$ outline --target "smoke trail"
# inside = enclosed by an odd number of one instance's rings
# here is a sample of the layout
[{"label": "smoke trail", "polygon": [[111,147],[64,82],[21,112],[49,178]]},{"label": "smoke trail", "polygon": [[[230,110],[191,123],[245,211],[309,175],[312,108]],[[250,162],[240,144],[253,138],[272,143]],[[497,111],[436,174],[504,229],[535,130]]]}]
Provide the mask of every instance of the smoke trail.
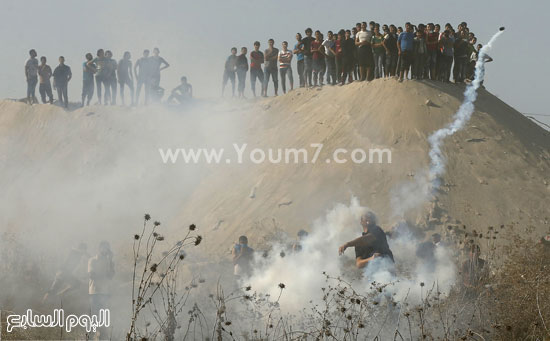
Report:
[{"label": "smoke trail", "polygon": [[475,79],[466,88],[464,94],[465,99],[455,114],[451,123],[433,133],[428,139],[430,146],[429,156],[430,160],[429,179],[431,183],[431,188],[432,192],[440,186],[439,177],[445,172],[445,159],[441,151],[441,147],[445,138],[452,135],[463,128],[470,119],[474,110],[474,103],[477,98],[477,91],[483,81],[485,73],[485,58],[487,55],[487,51],[491,49],[493,43],[503,32],[504,28],[500,29],[480,51],[478,57],[475,68]]},{"label": "smoke trail", "polygon": [[441,148],[445,138],[452,135],[463,128],[470,119],[474,110],[474,103],[477,98],[477,91],[483,81],[485,73],[484,65],[488,50],[490,50],[494,42],[503,32],[504,28],[501,28],[480,51],[478,57],[475,68],[475,79],[466,88],[464,92],[464,100],[456,113],[454,114],[452,122],[430,135],[428,139],[430,146],[429,154],[430,160],[430,166],[426,171],[422,171],[412,182],[406,182],[399,185],[392,190],[390,201],[392,209],[392,217],[398,219],[403,219],[406,213],[417,208],[423,204],[434,200],[435,191],[440,187],[440,176],[445,172],[445,160]]}]

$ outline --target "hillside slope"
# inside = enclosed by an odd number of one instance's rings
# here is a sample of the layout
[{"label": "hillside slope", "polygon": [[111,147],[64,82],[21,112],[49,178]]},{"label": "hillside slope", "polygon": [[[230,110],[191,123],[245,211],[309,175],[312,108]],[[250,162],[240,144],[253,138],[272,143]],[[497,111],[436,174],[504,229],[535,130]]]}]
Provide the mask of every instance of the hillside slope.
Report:
[{"label": "hillside slope", "polygon": [[[19,103],[5,102],[0,103],[0,151],[2,183],[10,189],[7,193],[17,193],[20,206],[34,200],[33,195],[23,195],[20,171],[34,179],[30,186],[39,197],[44,185],[53,196],[63,195],[67,189],[55,194],[57,186],[47,185],[52,175],[59,184],[69,183],[77,187],[85,182],[86,191],[69,192],[72,203],[77,197],[89,211],[77,208],[69,223],[75,224],[91,215],[94,225],[128,224],[123,220],[149,209],[168,218],[168,225],[179,227],[193,221],[201,227],[205,237],[204,248],[211,254],[226,254],[231,242],[243,234],[249,235],[252,244],[259,245],[283,231],[294,237],[297,230],[311,228],[311,223],[337,202],[348,202],[352,196],[379,214],[383,228],[390,228],[396,221],[390,205],[393,190],[423,173],[428,164],[427,136],[449,122],[462,100],[463,86],[428,82],[377,80],[369,83],[356,83],[343,87],[326,87],[322,89],[298,89],[282,96],[254,101],[207,102],[188,113],[178,113],[160,108],[117,108],[95,107],[66,112],[54,107],[40,105],[31,107]],[[539,231],[548,231],[550,222],[548,200],[550,193],[550,134],[488,92],[481,88],[473,117],[465,129],[445,141],[444,150],[447,160],[447,169],[435,203],[420,203],[419,208],[405,217],[423,229],[441,229],[449,225],[483,226],[505,224],[532,226]],[[182,164],[163,165],[156,150],[160,147],[223,147],[233,151],[232,143],[247,143],[247,154],[254,148],[306,148],[313,155],[312,143],[323,143],[323,148],[316,163],[278,164],[252,162],[194,166]],[[328,163],[324,161],[338,148],[354,149],[387,148],[392,152],[391,163]],[[62,208],[51,202],[51,216],[65,213],[65,201]],[[124,213],[114,219],[116,212],[105,213],[111,205]],[[121,228],[120,237],[131,235],[133,229]],[[4,218],[4,224],[14,224],[12,218]]]},{"label": "hillside slope", "polygon": [[[249,144],[263,148],[286,146],[307,149],[310,143],[324,143],[323,149],[316,164],[280,165],[265,164],[222,170],[204,179],[192,196],[193,200],[185,205],[181,217],[192,217],[200,224],[215,229],[206,240],[213,250],[225,250],[229,240],[243,233],[252,236],[253,243],[261,243],[265,235],[277,234],[277,227],[293,235],[298,229],[310,227],[313,219],[320,216],[336,202],[348,202],[352,195],[358,197],[362,205],[368,206],[377,211],[386,229],[395,223],[390,205],[392,191],[402,183],[411,180],[427,168],[428,160],[427,138],[432,132],[448,123],[461,102],[463,87],[448,84],[412,82],[401,84],[391,80],[379,80],[369,83],[357,83],[344,87],[326,87],[321,90],[300,89],[284,96],[266,99],[259,103],[257,109],[247,113]],[[470,229],[502,224],[517,224],[534,227],[541,232],[550,229],[548,198],[550,194],[550,134],[545,131],[491,94],[482,89],[476,107],[476,112],[466,128],[445,142],[444,150],[448,159],[447,170],[435,204],[422,204],[420,209],[409,213],[407,219],[421,227],[432,229],[455,225],[465,225]],[[337,148],[391,148],[393,163],[373,164],[338,164],[322,162]]]}]

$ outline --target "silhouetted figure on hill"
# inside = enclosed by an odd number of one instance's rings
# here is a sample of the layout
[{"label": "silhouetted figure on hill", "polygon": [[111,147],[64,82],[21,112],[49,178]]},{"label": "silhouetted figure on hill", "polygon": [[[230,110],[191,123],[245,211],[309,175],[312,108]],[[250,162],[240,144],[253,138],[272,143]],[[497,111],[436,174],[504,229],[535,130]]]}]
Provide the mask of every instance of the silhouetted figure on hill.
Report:
[{"label": "silhouetted figure on hill", "polygon": [[65,59],[62,55],[59,58],[59,64],[53,72],[54,82],[53,88],[57,90],[58,96],[58,100],[60,101],[61,105],[67,108],[69,103],[68,96],[68,84],[72,77],[72,73],[70,67],[65,64]]},{"label": "silhouetted figure on hill", "polygon": [[39,64],[37,58],[36,60],[37,55],[36,51],[32,48],[29,52],[30,58],[26,61],[24,69],[27,83],[27,96],[26,96],[28,104],[39,103],[35,95],[36,86],[38,82],[38,70]]},{"label": "silhouetted figure on hill", "polygon": [[[51,82],[50,80],[53,74],[52,70],[50,66],[46,64],[47,60],[43,55],[40,60],[41,60],[41,64],[40,64],[38,69],[39,81],[40,82],[39,87],[39,92],[41,96],[42,103],[47,103],[53,104],[53,96]],[[46,95],[49,99],[49,101],[46,101]]]}]

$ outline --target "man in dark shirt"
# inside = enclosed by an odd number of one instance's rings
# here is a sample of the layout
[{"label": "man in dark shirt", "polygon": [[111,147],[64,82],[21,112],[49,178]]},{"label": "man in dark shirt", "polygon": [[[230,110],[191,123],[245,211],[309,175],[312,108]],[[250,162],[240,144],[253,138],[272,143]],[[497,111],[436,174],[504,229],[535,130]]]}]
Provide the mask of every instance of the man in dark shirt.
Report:
[{"label": "man in dark shirt", "polygon": [[82,101],[81,106],[89,105],[94,93],[94,75],[96,71],[96,65],[92,63],[91,65],[87,63],[93,60],[93,56],[90,52],[85,55],[86,60],[83,64],[83,78]]},{"label": "man in dark shirt", "polygon": [[396,72],[397,62],[398,57],[397,38],[396,32],[397,28],[392,24],[389,28],[389,32],[384,36],[384,40],[383,45],[386,51],[386,74],[387,78],[395,76]]},{"label": "man in dark shirt", "polygon": [[456,74],[455,83],[463,83],[466,76],[466,69],[469,57],[470,57],[468,53],[469,44],[467,40],[467,34],[463,31],[460,36],[455,42],[454,49],[455,54],[455,58]]},{"label": "man in dark shirt", "polygon": [[120,88],[120,94],[123,106],[125,104],[124,91],[125,86],[129,87],[131,98],[131,105],[135,104],[134,103],[134,83],[132,71],[132,66],[131,55],[129,51],[126,51],[121,59],[118,64],[117,71],[118,80]]},{"label": "man in dark shirt", "polygon": [[254,251],[251,247],[248,246],[248,238],[245,236],[240,236],[238,243],[234,245],[232,252],[234,268],[234,274],[237,279],[249,277],[252,273],[252,266]]},{"label": "man in dark shirt", "polygon": [[143,51],[143,56],[138,59],[134,66],[134,73],[137,80],[136,89],[136,99],[134,103],[136,105],[138,104],[141,90],[143,86],[145,90],[145,105],[149,101],[151,73],[151,60],[149,56],[150,52],[148,49]]},{"label": "man in dark shirt", "polygon": [[361,224],[363,228],[362,236],[346,243],[339,247],[339,253],[341,256],[348,247],[355,247],[356,263],[357,268],[363,268],[367,266],[369,262],[378,257],[385,257],[394,262],[393,254],[390,249],[384,232],[376,223],[376,218],[373,212],[368,212],[361,217]]},{"label": "man in dark shirt", "polygon": [[36,60],[37,55],[36,51],[32,48],[29,52],[30,57],[25,64],[25,74],[27,82],[27,104],[39,103],[35,95],[36,86],[38,82],[38,70],[39,64],[37,58]]},{"label": "man in dark shirt", "polygon": [[356,50],[354,41],[351,37],[351,31],[346,29],[345,34],[345,38],[342,43],[342,70],[341,85],[344,85],[347,77],[349,77],[349,83],[353,82],[352,81],[352,77],[354,64],[355,63],[354,56],[354,51]]},{"label": "man in dark shirt", "polygon": [[52,104],[53,102],[53,96],[51,84],[50,79],[52,75],[52,71],[50,66],[46,64],[47,60],[45,56],[41,56],[41,63],[38,68],[39,82],[40,80],[39,88],[39,92],[41,96],[42,103],[46,103],[46,94],[49,98],[49,103]]},{"label": "man in dark shirt", "polygon": [[256,41],[254,44],[254,50],[250,54],[250,77],[251,87],[254,97],[256,97],[255,84],[256,86],[256,79],[258,79],[260,84],[262,88],[262,95],[263,93],[263,87],[264,75],[261,66],[264,62],[264,57],[263,53],[259,50],[260,46],[260,42]]},{"label": "man in dark shirt", "polygon": [[311,28],[307,28],[305,31],[306,36],[301,41],[302,45],[302,49],[304,57],[304,72],[305,76],[306,86],[313,86],[312,80],[313,64],[313,54],[311,50],[311,43],[316,39],[311,36],[313,32]]},{"label": "man in dark shirt", "polygon": [[264,85],[263,96],[266,97],[270,75],[271,75],[273,81],[274,87],[275,96],[279,95],[278,94],[278,58],[279,50],[274,47],[274,40],[269,38],[268,43],[268,48],[264,52],[265,63],[264,72]]},{"label": "man in dark shirt", "polygon": [[59,64],[56,68],[53,73],[54,81],[54,86],[53,84],[54,89],[57,89],[58,95],[58,99],[62,104],[66,108],[68,108],[68,91],[67,93],[68,83],[72,77],[72,73],[70,67],[64,64],[65,60],[63,56],[59,56]]},{"label": "man in dark shirt", "polygon": [[480,258],[480,249],[479,245],[475,244],[468,245],[469,251],[468,259],[462,264],[461,269],[461,273],[464,287],[467,289],[474,289],[480,286],[487,275],[487,269],[485,260]]},{"label": "man in dark shirt", "polygon": [[236,62],[236,70],[238,81],[238,98],[245,98],[244,93],[246,77],[246,72],[247,74],[248,70],[247,48],[242,46],[241,51],[241,55],[238,56]]},{"label": "man in dark shirt", "polygon": [[293,54],[296,56],[297,64],[297,70],[299,77],[300,88],[305,86],[305,71],[303,50],[302,35],[299,33],[297,33],[296,36],[297,43],[294,46]]},{"label": "man in dark shirt", "polygon": [[87,63],[88,66],[95,65],[95,78],[97,89],[98,104],[102,104],[102,86],[106,87],[105,88],[105,92],[109,91],[109,86],[107,76],[107,60],[105,57],[105,53],[103,49],[99,49],[97,52],[97,57],[91,60],[88,60]]},{"label": "man in dark shirt", "polygon": [[[153,55],[150,59],[151,75],[150,82],[151,90],[153,90],[153,95],[156,91],[158,94],[158,90],[161,89],[160,84],[161,75],[161,71],[169,67],[170,65],[164,58],[160,56],[160,50],[156,46],[153,50]],[[157,100],[160,100],[157,95]]]},{"label": "man in dark shirt", "polygon": [[445,248],[446,244],[441,240],[441,235],[438,233],[434,233],[430,240],[421,243],[417,246],[416,255],[423,267],[428,271],[434,271],[436,266],[437,260],[437,252],[438,248]]},{"label": "man in dark shirt", "polygon": [[235,77],[236,69],[237,55],[236,57],[237,51],[237,47],[231,48],[231,53],[226,60],[225,64],[222,85],[222,98],[224,94],[225,87],[229,79],[231,81],[232,91],[232,96],[235,97]]},{"label": "man in dark shirt", "polygon": [[109,50],[105,51],[106,65],[106,79],[107,85],[104,87],[106,88],[105,93],[104,103],[106,106],[109,102],[112,106],[116,104],[117,88],[117,76],[116,72],[118,67],[116,60],[112,58],[114,54]]}]

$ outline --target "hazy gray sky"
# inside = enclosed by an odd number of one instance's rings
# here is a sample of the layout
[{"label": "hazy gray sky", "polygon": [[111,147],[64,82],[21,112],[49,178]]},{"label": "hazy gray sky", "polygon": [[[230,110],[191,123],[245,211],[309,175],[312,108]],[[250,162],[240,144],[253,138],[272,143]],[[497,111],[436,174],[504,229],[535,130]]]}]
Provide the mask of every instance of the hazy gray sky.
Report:
[{"label": "hazy gray sky", "polygon": [[[482,44],[502,25],[508,29],[490,53],[495,60],[487,69],[488,73],[485,85],[490,91],[521,112],[541,114],[550,114],[546,106],[547,84],[549,73],[544,64],[550,52],[549,39],[545,36],[547,15],[550,8],[550,2],[542,0],[511,1],[477,0],[451,1],[394,1],[390,4],[385,1],[289,1],[243,0],[221,1],[204,0],[199,1],[163,0],[156,1],[128,0],[115,1],[99,0],[90,1],[58,0],[1,0],[0,33],[4,48],[0,56],[0,97],[21,98],[25,96],[25,83],[23,66],[30,48],[35,48],[39,56],[46,55],[50,65],[55,66],[59,55],[64,55],[74,74],[69,90],[69,99],[76,101],[80,97],[82,76],[81,67],[86,52],[94,52],[99,48],[111,49],[118,60],[126,49],[131,51],[135,62],[143,49],[158,46],[171,67],[163,73],[162,86],[169,90],[177,84],[180,75],[187,75],[199,97],[219,96],[224,61],[232,46],[252,48],[253,41],[260,40],[264,49],[268,38],[274,38],[278,47],[283,40],[294,42],[295,33],[309,27],[323,31],[350,28],[358,21],[374,20],[380,23],[403,25],[406,20],[416,23],[431,21],[442,24],[449,22],[455,26],[465,20]],[[550,117],[538,117],[549,124]]]}]

